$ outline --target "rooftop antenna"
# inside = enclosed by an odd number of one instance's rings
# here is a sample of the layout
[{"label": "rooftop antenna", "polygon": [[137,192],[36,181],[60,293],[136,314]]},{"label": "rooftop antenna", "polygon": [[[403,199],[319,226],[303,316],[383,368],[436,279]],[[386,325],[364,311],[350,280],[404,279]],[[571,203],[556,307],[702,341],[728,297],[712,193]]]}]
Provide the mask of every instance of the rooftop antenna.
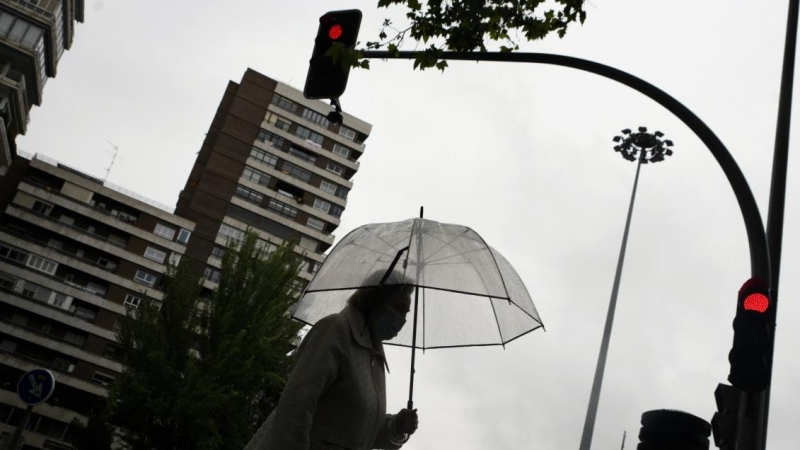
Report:
[{"label": "rooftop antenna", "polygon": [[621,449],[622,450],[624,450],[625,443],[626,437],[626,431],[624,431],[623,434]]},{"label": "rooftop antenna", "polygon": [[106,169],[106,174],[103,180],[105,182],[106,182],[112,168],[117,158],[119,150],[118,146],[108,141],[108,142],[114,149],[114,150],[113,154],[106,152],[108,155],[112,156],[112,158],[110,164]]}]

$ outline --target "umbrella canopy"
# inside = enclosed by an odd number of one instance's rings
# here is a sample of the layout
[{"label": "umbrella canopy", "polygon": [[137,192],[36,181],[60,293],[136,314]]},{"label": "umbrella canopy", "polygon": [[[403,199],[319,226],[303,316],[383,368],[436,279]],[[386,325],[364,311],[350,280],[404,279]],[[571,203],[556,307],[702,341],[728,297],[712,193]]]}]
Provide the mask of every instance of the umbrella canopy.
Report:
[{"label": "umbrella canopy", "polygon": [[[393,339],[383,343],[425,349],[472,346],[501,345],[543,326],[535,307],[521,279],[506,259],[483,240],[476,232],[465,226],[446,224],[420,218],[391,223],[370,224],[357,228],[346,236],[332,250],[307,288],[294,313],[296,319],[311,325],[327,315],[339,312],[356,289],[400,284],[416,286],[419,299],[412,303],[409,315],[418,323],[416,327],[407,326]],[[413,335],[415,327],[418,332],[415,340]]]}]

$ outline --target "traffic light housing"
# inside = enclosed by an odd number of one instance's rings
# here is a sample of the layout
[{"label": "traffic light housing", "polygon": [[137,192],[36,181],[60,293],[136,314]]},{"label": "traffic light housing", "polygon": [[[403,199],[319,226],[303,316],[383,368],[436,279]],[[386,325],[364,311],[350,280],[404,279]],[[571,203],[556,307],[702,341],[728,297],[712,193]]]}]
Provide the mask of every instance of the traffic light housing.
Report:
[{"label": "traffic light housing", "polygon": [[742,391],[731,386],[719,384],[714,393],[717,407],[717,411],[713,416],[711,423],[715,445],[721,450],[735,450],[738,430],[739,413]]},{"label": "traffic light housing", "polygon": [[771,315],[769,289],[766,283],[761,278],[752,278],[745,283],[739,291],[736,316],[733,323],[734,333],[733,346],[729,354],[730,372],[728,379],[735,388],[750,392],[757,392],[767,388],[769,381],[769,346],[771,333],[770,320]]},{"label": "traffic light housing", "polygon": [[341,44],[345,49],[351,49],[355,47],[362,17],[361,11],[354,9],[328,12],[318,19],[320,23],[310,63],[304,90],[304,97],[311,99],[337,99],[344,93],[349,75],[349,67],[344,67],[341,61],[334,61],[333,57],[326,54],[337,44]]}]

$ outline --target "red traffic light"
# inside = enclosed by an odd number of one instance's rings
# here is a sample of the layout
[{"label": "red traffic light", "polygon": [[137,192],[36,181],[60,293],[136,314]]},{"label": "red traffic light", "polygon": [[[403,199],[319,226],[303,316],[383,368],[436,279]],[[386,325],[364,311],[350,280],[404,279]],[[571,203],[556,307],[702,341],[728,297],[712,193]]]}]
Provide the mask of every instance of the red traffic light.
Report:
[{"label": "red traffic light", "polygon": [[743,302],[743,306],[744,310],[749,311],[753,311],[763,313],[768,309],[769,305],[769,300],[767,296],[761,293],[756,292],[748,295]]},{"label": "red traffic light", "polygon": [[333,24],[329,29],[328,32],[328,36],[333,40],[337,40],[342,37],[343,33],[343,29],[341,25],[337,24]]}]

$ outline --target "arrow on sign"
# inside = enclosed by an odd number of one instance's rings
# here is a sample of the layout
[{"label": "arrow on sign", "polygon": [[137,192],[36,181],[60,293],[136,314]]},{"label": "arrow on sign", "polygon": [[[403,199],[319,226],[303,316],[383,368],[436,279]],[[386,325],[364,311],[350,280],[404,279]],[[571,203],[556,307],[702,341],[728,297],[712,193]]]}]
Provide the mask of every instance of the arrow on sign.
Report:
[{"label": "arrow on sign", "polygon": [[29,375],[29,382],[31,383],[32,387],[29,391],[29,393],[37,397],[41,397],[42,395],[43,384],[37,384],[36,381],[35,377],[33,375]]}]

